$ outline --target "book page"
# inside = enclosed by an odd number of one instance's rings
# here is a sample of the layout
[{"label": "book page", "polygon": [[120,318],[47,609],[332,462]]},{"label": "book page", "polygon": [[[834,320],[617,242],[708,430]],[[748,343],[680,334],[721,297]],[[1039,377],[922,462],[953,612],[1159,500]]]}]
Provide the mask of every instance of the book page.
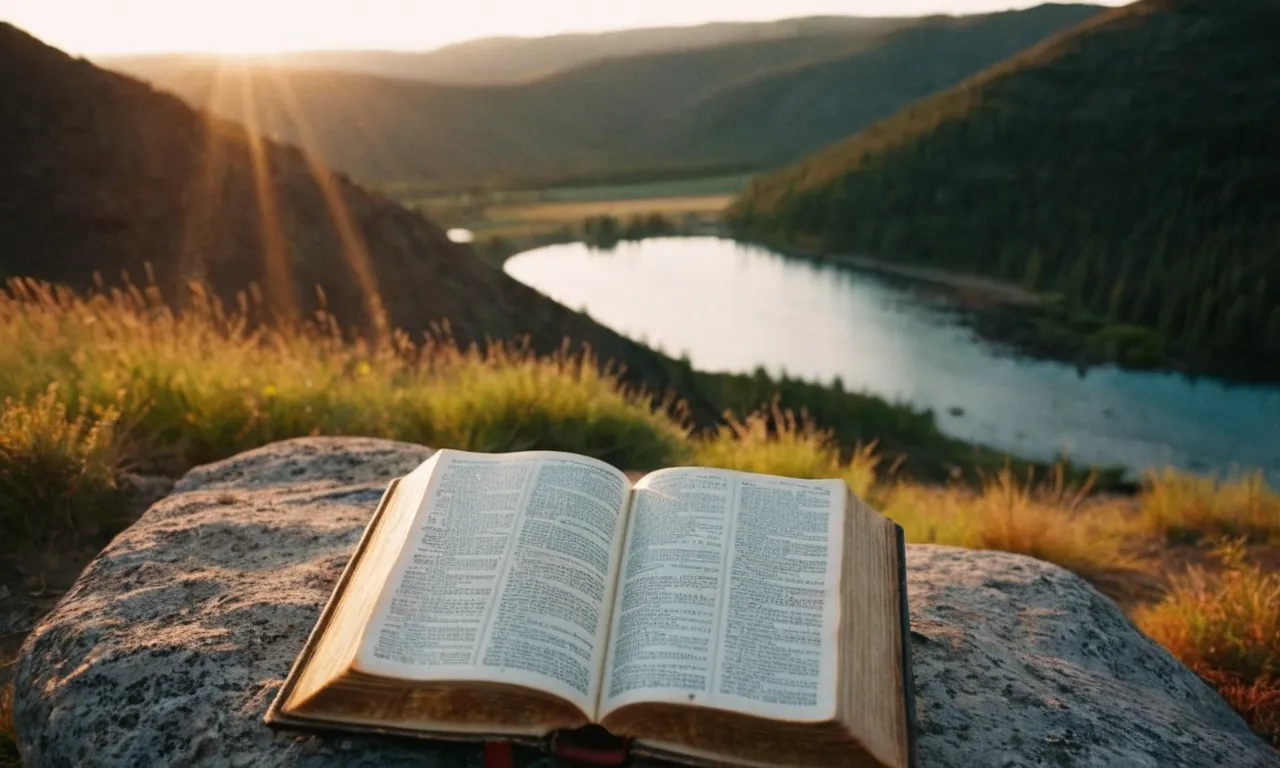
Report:
[{"label": "book page", "polygon": [[600,715],[639,701],[700,705],[776,719],[823,721],[835,716],[839,577],[841,566],[846,488],[841,480],[807,481],[720,470],[678,469],[654,473],[636,484],[611,629]]},{"label": "book page", "polygon": [[362,638],[355,666],[363,673],[417,680],[484,681],[521,685],[559,695],[592,715],[602,666],[612,585],[620,552],[628,485],[625,474],[601,462],[571,454],[536,452],[499,455],[444,451],[408,536]]}]

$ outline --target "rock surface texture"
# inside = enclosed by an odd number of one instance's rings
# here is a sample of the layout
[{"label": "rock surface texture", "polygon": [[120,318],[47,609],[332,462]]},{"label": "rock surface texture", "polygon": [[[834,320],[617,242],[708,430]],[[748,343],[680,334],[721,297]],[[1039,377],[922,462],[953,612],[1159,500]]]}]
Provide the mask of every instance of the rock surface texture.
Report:
[{"label": "rock surface texture", "polygon": [[[73,589],[27,639],[16,673],[15,721],[26,768],[105,765],[172,766],[343,766],[480,765],[480,753],[473,748],[274,732],[261,721],[389,479],[410,470],[431,453],[424,447],[367,439],[302,439],[279,443],[193,471],[90,564]],[[1114,604],[1068,572],[1038,561],[1006,554],[922,546],[909,548],[912,641],[922,768],[1001,766],[1279,766],[1278,759],[1206,685],[1133,627]]]}]

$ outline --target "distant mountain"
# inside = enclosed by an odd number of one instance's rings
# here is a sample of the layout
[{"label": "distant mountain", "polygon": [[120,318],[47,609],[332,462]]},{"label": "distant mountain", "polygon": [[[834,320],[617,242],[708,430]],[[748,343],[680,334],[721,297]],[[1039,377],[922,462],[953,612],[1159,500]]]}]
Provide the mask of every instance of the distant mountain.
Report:
[{"label": "distant mountain", "polygon": [[550,175],[607,167],[612,151],[625,137],[639,134],[666,115],[688,110],[718,84],[802,62],[849,47],[845,37],[767,41],[630,59],[610,59],[529,84],[510,86],[460,87],[331,71],[303,70],[254,62],[190,68],[159,84],[191,102],[274,138],[303,146],[329,164],[367,182],[432,179],[468,180],[498,176]]},{"label": "distant mountain", "polygon": [[1097,12],[1094,6],[1047,5],[1024,11],[969,17],[931,17],[845,28],[794,26],[795,34],[650,55],[608,58],[519,85],[462,87],[324,70],[299,70],[285,63],[252,62],[192,63],[184,69],[168,69],[154,80],[192,102],[277,138],[302,145],[329,164],[365,182],[434,180],[461,183],[679,167],[762,168],[793,160],[847,134],[913,100],[947,86]]},{"label": "distant mountain", "polygon": [[732,220],[744,233],[832,252],[852,252],[1003,277],[1061,295],[1067,307],[1119,324],[1142,326],[1170,345],[1210,356],[1236,355],[1275,362],[1280,358],[1280,47],[1280,2],[1268,1],[1144,0],[1094,19],[972,79],[908,107],[843,142],[751,185],[732,210]]},{"label": "distant mountain", "polygon": [[[274,64],[292,69],[319,69],[463,85],[515,84],[535,80],[602,59],[671,52],[733,44],[841,34],[880,34],[911,24],[913,19],[826,16],[787,19],[773,22],[726,22],[683,27],[645,28],[602,33],[567,34],[537,38],[493,37],[468,41],[424,52],[370,51],[314,51],[272,56]],[[103,66],[150,80],[163,81],[184,69],[222,64],[223,57],[203,55],[157,54],[147,55],[102,57],[97,61]]]},{"label": "distant mountain", "polygon": [[873,43],[796,66],[780,66],[717,90],[687,113],[674,115],[650,145],[657,150],[691,159],[771,165],[784,163],[843,138],[871,122],[888,116],[907,103],[947,87],[1099,12],[1099,7],[1084,5],[1043,5],[1023,11],[963,17],[936,16],[919,19],[914,24],[878,38]]},{"label": "distant mountain", "polygon": [[446,238],[440,229],[416,214],[364,190],[295,149],[265,141],[235,124],[198,113],[175,97],[56,51],[8,24],[0,23],[0,272],[0,277],[32,276],[83,288],[92,285],[95,271],[114,284],[125,269],[140,284],[150,268],[157,287],[173,302],[180,298],[187,280],[202,279],[226,302],[257,282],[268,311],[277,317],[306,314],[317,308],[317,286],[325,293],[328,308],[347,324],[369,323],[380,305],[391,325],[415,333],[444,320],[462,343],[527,336],[536,350],[552,351],[566,338],[590,345],[600,357],[626,363],[630,380],[661,392],[668,386],[665,359],[520,284]]}]

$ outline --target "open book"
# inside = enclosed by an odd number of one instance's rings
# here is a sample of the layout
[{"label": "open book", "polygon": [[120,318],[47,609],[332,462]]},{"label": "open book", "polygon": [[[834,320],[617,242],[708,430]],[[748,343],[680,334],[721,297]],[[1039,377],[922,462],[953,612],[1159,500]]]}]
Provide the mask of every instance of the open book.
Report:
[{"label": "open book", "polygon": [[859,501],[841,480],[801,480],[705,468],[671,468],[648,474],[632,486],[626,474],[600,461],[564,452],[484,454],[444,450],[392,485],[266,719],[273,725],[362,729],[449,739],[541,742],[548,734],[595,724],[628,741],[632,755],[697,764],[726,763],[766,766],[907,766],[912,763],[912,707],[900,528]]}]

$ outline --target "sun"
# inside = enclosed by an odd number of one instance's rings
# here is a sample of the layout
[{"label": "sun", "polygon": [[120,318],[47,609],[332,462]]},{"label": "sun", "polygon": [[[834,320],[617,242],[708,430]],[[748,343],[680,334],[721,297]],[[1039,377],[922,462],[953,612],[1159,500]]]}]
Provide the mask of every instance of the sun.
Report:
[{"label": "sun", "polygon": [[345,47],[352,36],[352,25],[339,13],[307,12],[309,3],[268,0],[219,0],[210,3],[160,2],[153,0],[139,0],[129,3],[76,3],[75,13],[68,13],[67,2],[22,4],[12,21],[39,36],[46,30],[56,30],[57,45],[72,53],[102,55],[179,52],[236,55],[257,55]]}]

